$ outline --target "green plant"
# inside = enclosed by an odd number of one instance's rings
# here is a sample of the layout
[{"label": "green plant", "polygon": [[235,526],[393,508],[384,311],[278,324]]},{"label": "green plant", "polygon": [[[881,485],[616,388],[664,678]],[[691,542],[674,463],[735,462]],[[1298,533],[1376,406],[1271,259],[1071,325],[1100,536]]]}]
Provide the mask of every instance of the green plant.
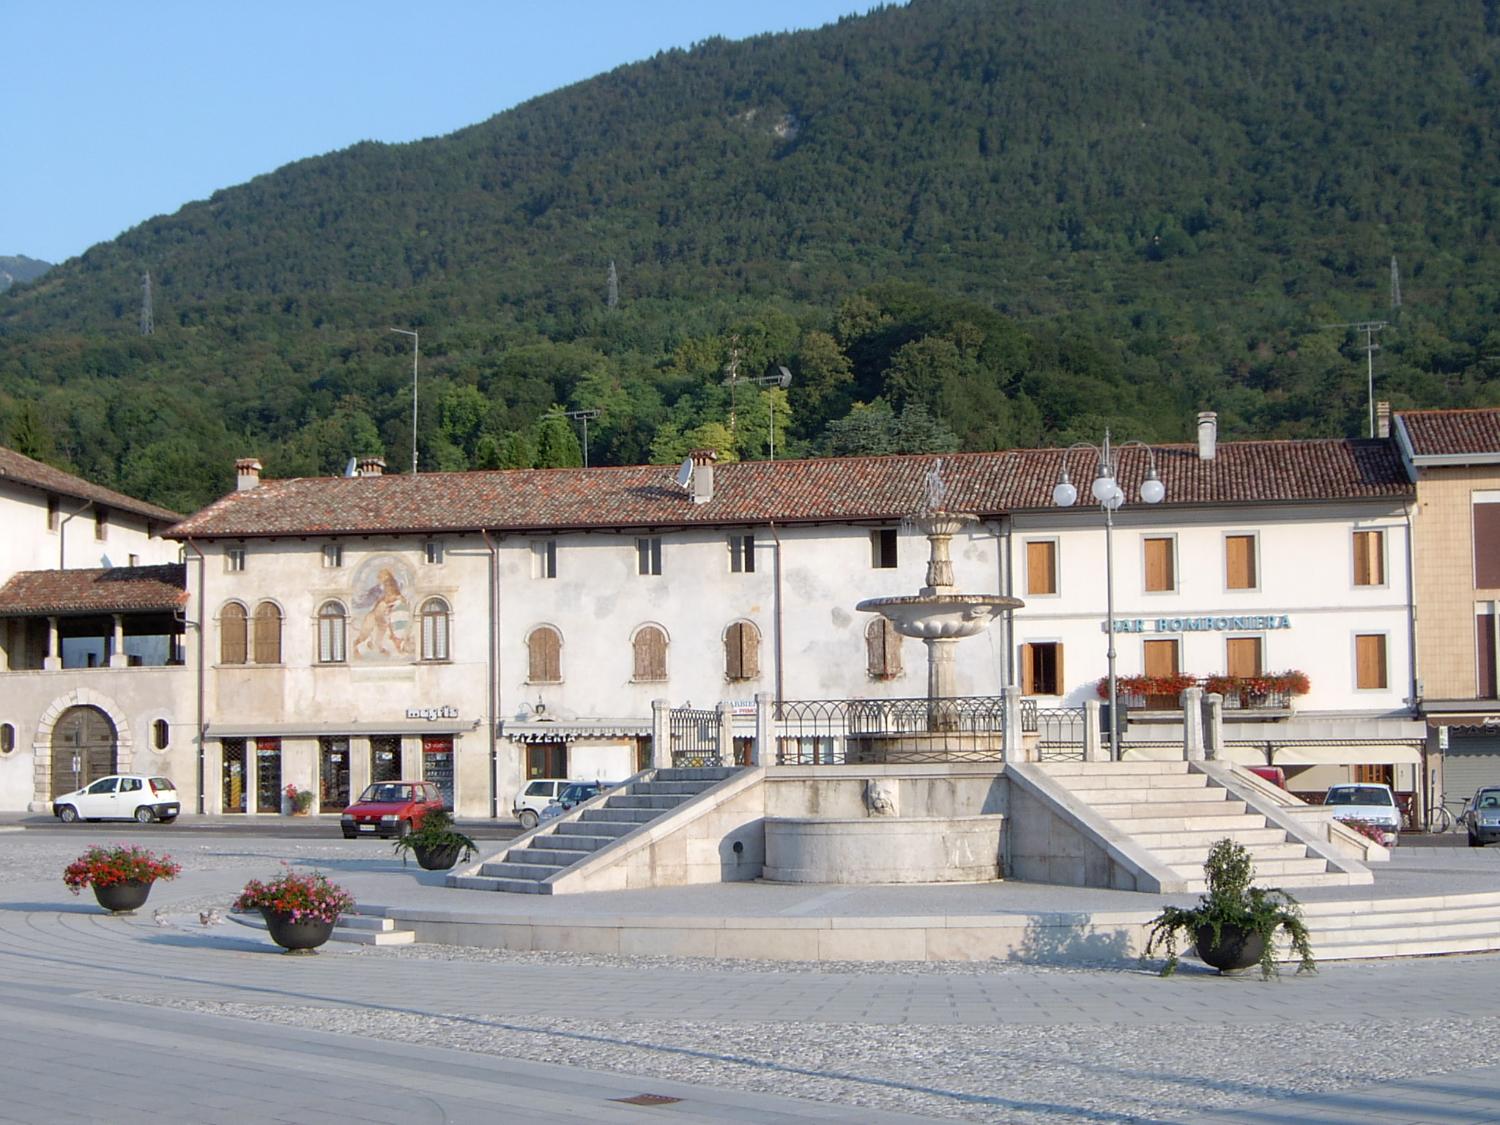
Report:
[{"label": "green plant", "polygon": [[181,867],[168,856],[158,856],[147,850],[136,846],[107,848],[94,845],[65,869],[63,878],[70,891],[76,895],[86,886],[105,887],[127,882],[151,882],[171,879],[180,873]]},{"label": "green plant", "polygon": [[282,874],[268,882],[249,880],[231,908],[239,913],[261,909],[289,915],[293,921],[311,920],[334,923],[340,914],[352,909],[355,904],[352,895],[337,885],[332,883],[320,872],[302,875],[285,866]]},{"label": "green plant", "polygon": [[1253,887],[1254,867],[1246,848],[1227,837],[1214,844],[1203,866],[1208,886],[1195,908],[1166,907],[1152,922],[1143,957],[1149,957],[1160,944],[1167,957],[1160,974],[1171,975],[1178,965],[1178,938],[1184,930],[1192,937],[1201,927],[1211,930],[1215,944],[1222,941],[1225,927],[1259,934],[1264,942],[1259,964],[1263,979],[1278,973],[1274,957],[1274,940],[1277,930],[1285,931],[1299,960],[1298,973],[1316,970],[1308,933],[1295,898],[1281,889]]},{"label": "green plant", "polygon": [[311,790],[299,790],[295,784],[288,784],[284,792],[290,806],[294,812],[305,813],[310,809],[315,799],[315,793]]},{"label": "green plant", "polygon": [[432,810],[425,815],[419,828],[394,841],[393,850],[400,854],[404,865],[408,854],[418,848],[433,850],[452,847],[462,847],[461,861],[467,861],[478,847],[472,839],[455,828],[452,817],[446,810]]}]

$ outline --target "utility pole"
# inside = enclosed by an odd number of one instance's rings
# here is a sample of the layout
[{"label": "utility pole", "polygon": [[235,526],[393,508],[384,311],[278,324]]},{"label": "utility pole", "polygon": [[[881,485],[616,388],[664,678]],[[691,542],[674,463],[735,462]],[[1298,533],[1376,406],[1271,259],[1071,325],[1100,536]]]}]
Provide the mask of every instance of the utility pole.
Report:
[{"label": "utility pole", "polygon": [[1373,387],[1373,353],[1380,348],[1374,341],[1374,333],[1388,326],[1387,321],[1364,321],[1326,324],[1322,328],[1340,328],[1364,333],[1366,337],[1364,348],[1367,353],[1367,382],[1369,429],[1369,436],[1373,438],[1376,434],[1375,397]]},{"label": "utility pole", "polygon": [[582,439],[583,467],[589,467],[588,438],[588,421],[592,418],[597,418],[600,413],[598,409],[584,409],[572,411],[561,411],[562,415],[570,419],[579,419],[582,424]]},{"label": "utility pole", "polygon": [[139,332],[141,336],[154,335],[153,301],[151,277],[149,271],[143,274],[142,287],[142,301],[139,322]]},{"label": "utility pole", "polygon": [[617,307],[619,302],[619,283],[615,264],[612,259],[609,264],[608,279],[607,307],[612,309]]}]

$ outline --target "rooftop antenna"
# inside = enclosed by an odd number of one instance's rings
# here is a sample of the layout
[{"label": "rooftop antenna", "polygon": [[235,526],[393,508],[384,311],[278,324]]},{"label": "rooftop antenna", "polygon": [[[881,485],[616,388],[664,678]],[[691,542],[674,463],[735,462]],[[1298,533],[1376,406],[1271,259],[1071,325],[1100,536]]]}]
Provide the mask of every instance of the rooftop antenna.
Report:
[{"label": "rooftop antenna", "polygon": [[154,335],[153,299],[151,278],[148,270],[143,275],[142,284],[142,301],[139,322],[139,332],[141,336]]},{"label": "rooftop antenna", "polygon": [[[738,338],[732,337],[731,359],[726,368],[725,384],[731,387],[730,431],[733,438],[736,425],[736,403],[735,388],[740,381],[762,386],[773,386],[783,389],[788,388],[792,380],[792,374],[786,366],[778,366],[778,373],[759,376],[743,376],[739,374],[739,353],[737,344]],[[773,404],[770,421],[769,450],[769,459],[774,461],[775,413]]]},{"label": "rooftop antenna", "polygon": [[1374,333],[1388,326],[1388,321],[1363,321],[1355,322],[1335,323],[1320,325],[1324,328],[1340,328],[1364,333],[1366,337],[1364,348],[1367,353],[1367,383],[1369,426],[1369,434],[1372,438],[1376,436],[1376,414],[1373,381],[1373,353],[1380,348],[1374,341]]},{"label": "rooftop antenna", "polygon": [[619,291],[618,276],[615,264],[612,259],[609,265],[608,280],[607,307],[612,309],[618,306],[619,298]]},{"label": "rooftop antenna", "polygon": [[584,409],[572,411],[561,411],[560,414],[570,419],[579,419],[582,424],[582,441],[583,467],[589,467],[588,438],[588,421],[592,418],[597,418],[600,413],[598,409]]}]

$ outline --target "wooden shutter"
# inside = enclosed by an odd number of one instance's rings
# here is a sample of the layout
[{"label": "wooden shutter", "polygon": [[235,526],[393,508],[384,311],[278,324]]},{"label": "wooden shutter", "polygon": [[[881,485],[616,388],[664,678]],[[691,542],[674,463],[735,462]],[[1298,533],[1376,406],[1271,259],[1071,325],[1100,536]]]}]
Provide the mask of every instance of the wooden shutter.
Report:
[{"label": "wooden shutter", "polygon": [[553,628],[543,626],[533,631],[527,639],[529,664],[528,677],[531,682],[557,682],[561,681],[560,666],[560,636]]},{"label": "wooden shutter", "polygon": [[1475,587],[1482,589],[1500,589],[1500,503],[1486,502],[1473,504],[1473,541],[1475,565]]},{"label": "wooden shutter", "polygon": [[1386,651],[1386,637],[1382,634],[1356,635],[1356,686],[1361,689],[1382,689],[1388,687]]},{"label": "wooden shutter", "polygon": [[867,661],[867,674],[875,679],[891,679],[902,673],[901,636],[890,621],[882,617],[871,622],[866,631]]},{"label": "wooden shutter", "polygon": [[1057,593],[1056,556],[1057,542],[1049,540],[1027,541],[1027,594],[1032,595],[1052,595]]},{"label": "wooden shutter", "polygon": [[639,681],[654,681],[666,679],[666,638],[661,630],[653,626],[646,626],[639,630],[634,639],[634,678]]},{"label": "wooden shutter", "polygon": [[1027,642],[1020,646],[1019,662],[1021,674],[1021,690],[1023,695],[1031,696],[1036,694],[1036,682],[1033,646]]},{"label": "wooden shutter", "polygon": [[231,603],[224,607],[220,620],[221,643],[220,664],[242,664],[246,663],[247,639],[246,612],[242,605]]},{"label": "wooden shutter", "polygon": [[1064,654],[1064,646],[1060,642],[1052,645],[1055,665],[1053,675],[1053,682],[1051,686],[1051,694],[1060,695],[1065,694]]},{"label": "wooden shutter", "polygon": [[726,677],[732,680],[746,680],[755,678],[759,674],[758,661],[758,650],[759,634],[752,623],[740,622],[730,626],[725,636],[726,656]]},{"label": "wooden shutter", "polygon": [[257,664],[277,664],[281,662],[281,630],[282,618],[278,607],[272,602],[262,602],[256,609],[254,624],[254,659]]},{"label": "wooden shutter", "polygon": [[1179,646],[1177,640],[1148,640],[1143,643],[1143,652],[1144,674],[1148,676],[1166,676],[1177,675],[1179,668],[1178,654]]},{"label": "wooden shutter", "polygon": [[1232,535],[1225,538],[1226,563],[1226,588],[1231,589],[1254,589],[1257,584],[1255,549],[1255,537],[1251,535]]},{"label": "wooden shutter", "polygon": [[1496,613],[1476,613],[1475,620],[1477,659],[1476,698],[1493,699],[1500,697],[1500,687],[1496,680],[1497,654]]},{"label": "wooden shutter", "polygon": [[1169,538],[1148,538],[1144,540],[1145,552],[1145,589],[1152,592],[1170,591],[1175,589],[1173,558],[1173,540]]},{"label": "wooden shutter", "polygon": [[1229,638],[1226,643],[1227,665],[1227,674],[1233,677],[1249,677],[1258,675],[1262,672],[1261,655],[1261,639],[1253,638]]},{"label": "wooden shutter", "polygon": [[1354,538],[1355,552],[1355,586],[1380,586],[1385,584],[1383,534],[1381,530],[1355,532]]}]

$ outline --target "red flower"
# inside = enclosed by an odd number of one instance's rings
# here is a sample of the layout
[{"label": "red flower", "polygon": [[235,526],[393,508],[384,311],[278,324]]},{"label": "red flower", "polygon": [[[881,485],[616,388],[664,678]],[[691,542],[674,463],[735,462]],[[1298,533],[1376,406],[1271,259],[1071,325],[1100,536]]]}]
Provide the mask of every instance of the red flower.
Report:
[{"label": "red flower", "polygon": [[150,882],[173,879],[182,868],[168,856],[157,856],[151,852],[136,846],[106,848],[95,845],[65,869],[63,878],[70,891],[76,895],[86,886],[106,887],[125,882]]}]

